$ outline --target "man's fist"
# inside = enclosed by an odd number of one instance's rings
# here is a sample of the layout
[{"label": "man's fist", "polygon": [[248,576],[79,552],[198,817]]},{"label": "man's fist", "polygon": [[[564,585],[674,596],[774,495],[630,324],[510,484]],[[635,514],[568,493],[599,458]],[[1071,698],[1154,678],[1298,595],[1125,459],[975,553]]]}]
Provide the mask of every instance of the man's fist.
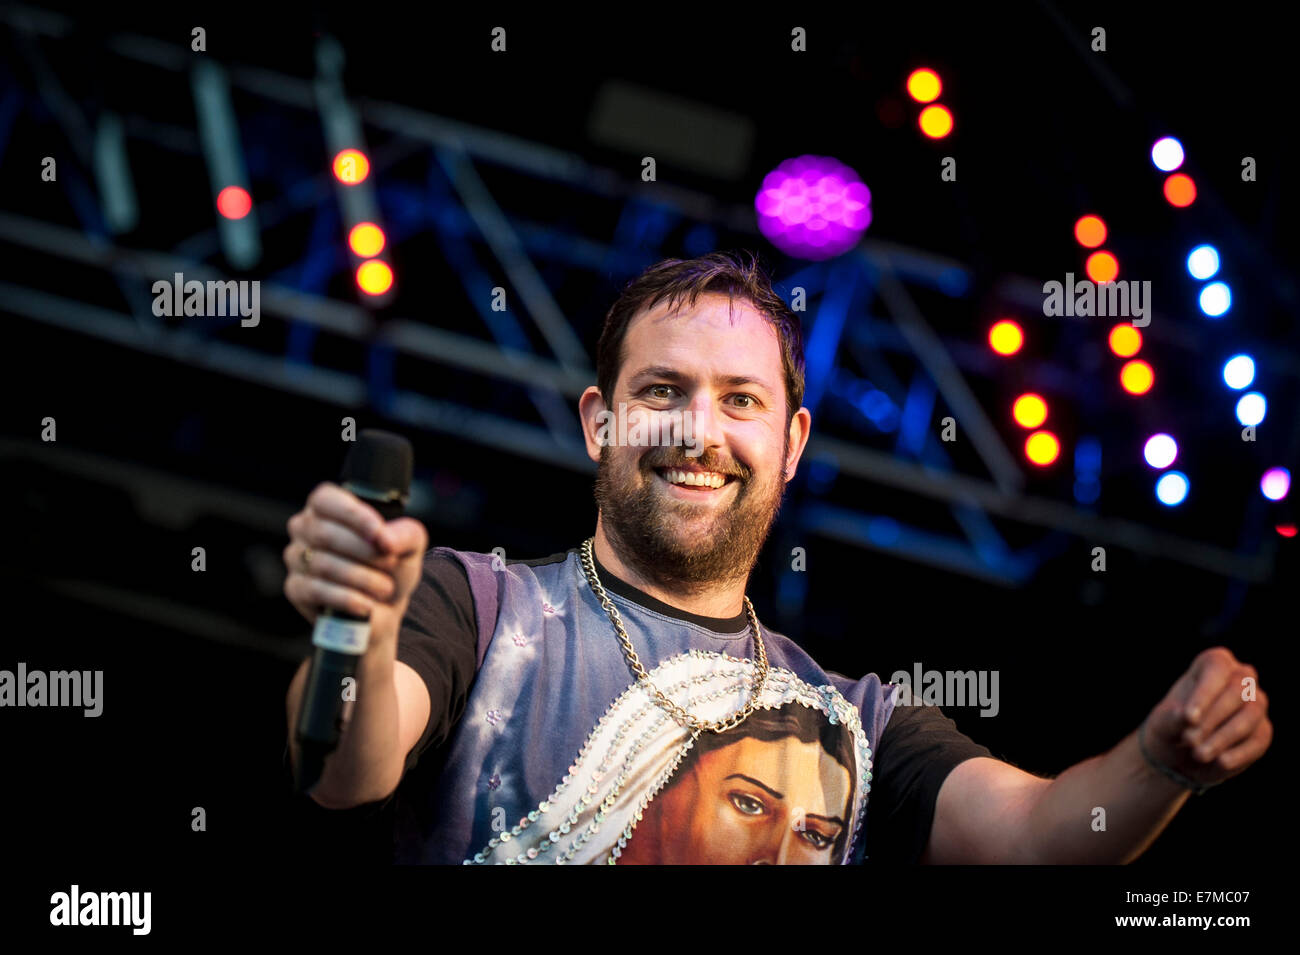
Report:
[{"label": "man's fist", "polygon": [[288,600],[312,624],[323,607],[370,617],[372,633],[382,639],[395,638],[412,593],[419,582],[428,536],[421,522],[405,516],[385,523],[377,510],[337,484],[326,482],[314,488],[303,510],[293,515],[287,523],[290,539],[282,555],[288,572],[283,589]]},{"label": "man's fist", "polygon": [[1242,663],[1225,647],[1214,647],[1201,652],[1148,717],[1146,739],[1151,758],[1201,784],[1214,784],[1234,776],[1259,759],[1271,743],[1273,729],[1267,715],[1268,697],[1258,686],[1258,675],[1253,666]]}]

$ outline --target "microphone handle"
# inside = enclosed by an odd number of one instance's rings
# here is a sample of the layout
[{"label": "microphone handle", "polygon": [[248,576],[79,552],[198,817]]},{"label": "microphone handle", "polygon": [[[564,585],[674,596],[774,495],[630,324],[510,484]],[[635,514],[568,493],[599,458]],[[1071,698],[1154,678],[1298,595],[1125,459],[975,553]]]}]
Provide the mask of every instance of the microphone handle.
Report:
[{"label": "microphone handle", "polygon": [[[320,780],[326,757],[336,749],[341,735],[345,680],[354,677],[358,662],[368,646],[369,634],[369,618],[330,608],[323,608],[318,615],[313,632],[314,652],[304,690],[296,731],[299,759],[294,768],[294,789],[299,794],[308,794]],[[345,484],[357,497],[374,507],[386,522],[404,513],[402,501],[376,498],[372,492]]]}]

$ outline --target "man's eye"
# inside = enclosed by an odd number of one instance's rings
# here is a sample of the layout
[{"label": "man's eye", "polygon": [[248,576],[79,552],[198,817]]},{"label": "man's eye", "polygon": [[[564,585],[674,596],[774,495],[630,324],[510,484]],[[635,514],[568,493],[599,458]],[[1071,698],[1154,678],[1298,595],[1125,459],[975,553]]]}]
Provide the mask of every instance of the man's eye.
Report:
[{"label": "man's eye", "polygon": [[671,391],[673,386],[665,384],[661,384],[651,386],[647,389],[654,397],[665,398],[669,397],[669,394],[657,394],[661,390],[667,392]]},{"label": "man's eye", "polygon": [[762,814],[765,810],[764,804],[759,800],[747,794],[737,791],[729,794],[730,801],[742,814],[754,816]]},{"label": "man's eye", "polygon": [[754,396],[745,394],[746,395],[739,395],[735,396],[737,400],[742,400],[749,402],[740,406],[744,409],[750,409],[754,407],[756,400]]}]

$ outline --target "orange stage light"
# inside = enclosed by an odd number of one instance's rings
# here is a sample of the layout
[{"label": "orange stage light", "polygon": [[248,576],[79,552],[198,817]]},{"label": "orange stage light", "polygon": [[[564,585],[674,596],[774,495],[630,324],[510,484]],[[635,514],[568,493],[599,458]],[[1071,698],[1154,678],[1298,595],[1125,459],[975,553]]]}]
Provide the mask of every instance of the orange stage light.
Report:
[{"label": "orange stage light", "polygon": [[1124,358],[1130,358],[1140,350],[1142,343],[1141,333],[1130,323],[1122,323],[1113,327],[1108,336],[1109,347],[1116,356]]},{"label": "orange stage light", "polygon": [[1135,359],[1126,363],[1121,369],[1120,378],[1121,384],[1125,391],[1133,395],[1144,395],[1152,388],[1154,381],[1154,373],[1152,368],[1147,362]]},{"label": "orange stage light", "polygon": [[1059,457],[1060,445],[1055,435],[1049,431],[1043,430],[1032,433],[1027,439],[1025,446],[1025,453],[1028,459],[1033,463],[1040,466],[1046,466],[1051,464]]},{"label": "orange stage light", "polygon": [[941,92],[942,86],[939,76],[932,70],[925,68],[914,70],[907,78],[906,85],[909,95],[919,103],[929,103],[937,99]]},{"label": "orange stage light", "polygon": [[1013,405],[1013,417],[1020,426],[1027,428],[1036,428],[1044,422],[1048,415],[1048,405],[1042,397],[1034,393],[1026,393],[1017,398]]},{"label": "orange stage light", "polygon": [[922,112],[919,118],[920,128],[925,135],[933,139],[939,139],[948,135],[953,130],[953,120],[951,112],[945,107],[937,104],[926,107]]},{"label": "orange stage light", "polygon": [[993,350],[1001,355],[1009,356],[1018,352],[1024,343],[1024,336],[1020,327],[1016,322],[1004,319],[997,322],[991,327],[988,337],[989,343]]},{"label": "orange stage light", "polygon": [[372,259],[361,264],[357,270],[356,277],[358,286],[366,293],[372,295],[380,295],[388,291],[393,283],[393,271],[384,261],[377,259]]}]

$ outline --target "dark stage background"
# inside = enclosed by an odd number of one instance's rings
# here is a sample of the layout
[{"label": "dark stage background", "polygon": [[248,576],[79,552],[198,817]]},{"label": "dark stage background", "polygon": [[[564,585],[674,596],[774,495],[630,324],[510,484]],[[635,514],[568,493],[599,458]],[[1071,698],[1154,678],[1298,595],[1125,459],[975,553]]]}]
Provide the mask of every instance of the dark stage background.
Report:
[{"label": "dark stage background", "polygon": [[[1292,131],[1296,97],[1286,34],[1262,17],[1034,3],[993,8],[858,9],[834,15],[662,14],[656,6],[620,17],[379,12],[273,19],[263,10],[6,9],[0,28],[0,214],[6,347],[2,478],[9,512],[2,571],[8,612],[0,668],[105,670],[104,716],[28,708],[0,713],[8,847],[80,860],[224,866],[283,858],[284,694],[310,633],[280,592],[286,519],[342,464],[341,419],[405,433],[415,444],[416,490],[409,513],[426,523],[432,543],[532,559],[574,546],[595,529],[591,468],[580,450],[573,379],[595,374],[563,360],[568,340],[592,355],[603,315],[624,283],[656,260],[730,248],[759,251],[782,295],[805,285],[814,437],[749,589],[761,620],[797,640],[826,668],[853,675],[923,668],[1000,671],[1000,714],[947,708],[966,734],[1025,770],[1050,775],[1110,748],[1134,728],[1203,648],[1220,644],[1259,669],[1277,731],[1272,750],[1245,774],[1189,802],[1137,866],[1195,866],[1221,873],[1255,872],[1275,856],[1285,822],[1297,543],[1275,532],[1294,512],[1259,496],[1263,468],[1297,466],[1297,345]],[[355,290],[321,121],[311,101],[292,102],[314,75],[314,42],[328,33],[346,49],[345,89],[363,115],[397,291],[377,308]],[[1101,320],[1047,319],[1031,310],[1034,289],[1084,265],[1071,226],[1089,211],[1106,217],[1124,277],[1152,280],[1156,308],[1143,355],[1157,365],[1158,388],[1141,400],[1121,393]],[[825,264],[789,259],[755,229],[752,199],[768,169],[801,153],[838,156],[872,188],[874,219],[859,248]],[[207,57],[230,68],[242,150],[261,223],[261,261],[239,270],[222,247],[187,74],[192,26],[207,28]],[[595,109],[612,78],[730,115],[721,146],[667,130],[656,183],[641,182],[641,160],[655,145],[612,142]],[[264,282],[261,326],[150,315],[148,287],[180,261]],[[109,112],[122,118],[139,214],[135,227],[116,232],[106,223],[95,160],[96,129]],[[1009,451],[1013,486],[967,497],[962,481],[996,484],[972,441],[938,447],[942,417],[972,435],[970,416],[950,403],[955,375]],[[401,320],[535,358],[546,375],[504,376],[415,338],[377,338],[374,329]],[[1254,352],[1271,408],[1255,444],[1244,443],[1218,368],[1235,349]],[[1065,453],[1051,469],[1026,463],[1008,402],[1030,386],[1049,395]],[[1140,442],[1155,429],[1177,433],[1194,494],[1178,509],[1157,504]],[[1235,305],[1218,323],[1200,314],[1182,259],[1201,240],[1218,245]],[[924,139],[902,80],[923,64],[940,72],[957,127],[946,141]],[[1201,194],[1189,210],[1169,207],[1146,152],[1162,134],[1179,135]],[[882,260],[897,266],[945,366],[926,361],[882,278]],[[1032,338],[1024,356],[997,360],[983,339],[991,320],[1014,314]],[[1102,447],[1099,498],[1079,502],[1073,448],[1090,436]],[[387,110],[401,107],[497,137],[456,143]],[[861,411],[867,385],[899,412],[892,430]],[[500,20],[509,30],[508,55],[491,54],[488,31]],[[537,319],[552,301],[568,332],[549,334]],[[491,287],[508,289],[510,312],[489,311]],[[808,53],[789,52],[794,25],[808,27]],[[39,180],[42,156],[58,158],[58,182]],[[1094,25],[1108,28],[1107,52],[1087,49]],[[940,157],[957,157],[957,182],[940,181]],[[1257,158],[1258,182],[1241,181],[1241,157]],[[806,549],[807,572],[789,571],[790,548]],[[206,808],[207,833],[190,831],[193,807]],[[1089,569],[1097,545],[1108,549],[1105,573]],[[206,548],[207,571],[190,570],[194,546]],[[739,158],[729,171],[709,164],[730,148]],[[41,441],[43,418],[57,420],[57,442]],[[877,453],[857,467],[845,447]],[[891,476],[881,459],[916,468]]]}]

